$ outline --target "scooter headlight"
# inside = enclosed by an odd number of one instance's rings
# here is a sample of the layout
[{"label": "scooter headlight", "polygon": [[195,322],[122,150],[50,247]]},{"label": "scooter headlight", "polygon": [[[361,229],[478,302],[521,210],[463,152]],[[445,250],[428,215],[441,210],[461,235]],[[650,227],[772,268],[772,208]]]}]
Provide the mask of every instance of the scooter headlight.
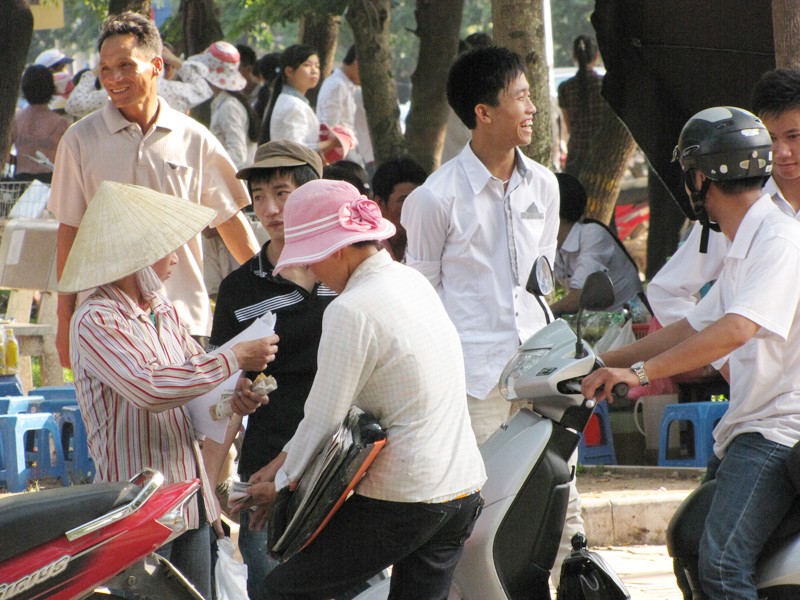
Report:
[{"label": "scooter headlight", "polygon": [[516,383],[520,376],[531,368],[537,363],[549,352],[549,348],[542,348],[520,351],[519,350],[505,368],[500,378],[499,387],[500,393],[506,400],[511,401],[519,400],[515,390]]}]

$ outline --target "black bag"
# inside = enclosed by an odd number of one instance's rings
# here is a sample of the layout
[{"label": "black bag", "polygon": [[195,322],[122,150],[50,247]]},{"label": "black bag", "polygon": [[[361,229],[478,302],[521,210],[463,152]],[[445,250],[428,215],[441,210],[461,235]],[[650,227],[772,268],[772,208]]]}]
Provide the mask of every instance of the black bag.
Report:
[{"label": "black bag", "polygon": [[286,487],[279,492],[269,516],[267,533],[270,545],[269,553],[275,559],[285,561],[308,545],[322,530],[355,488],[378,453],[386,442],[386,434],[373,416],[353,406],[334,435],[307,467],[299,482],[296,490],[291,492]]},{"label": "black bag", "polygon": [[557,600],[629,600],[630,596],[624,584],[606,561],[597,553],[588,551],[585,536],[581,533],[577,533],[571,540],[573,549],[571,555],[563,562],[557,593]]}]

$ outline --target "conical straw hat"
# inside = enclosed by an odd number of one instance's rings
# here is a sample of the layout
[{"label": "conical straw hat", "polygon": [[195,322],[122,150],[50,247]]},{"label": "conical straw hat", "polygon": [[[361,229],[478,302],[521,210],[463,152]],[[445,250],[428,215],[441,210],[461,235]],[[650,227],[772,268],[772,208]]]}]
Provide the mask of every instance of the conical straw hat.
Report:
[{"label": "conical straw hat", "polygon": [[199,233],[215,217],[215,211],[179,198],[136,185],[105,181],[99,186],[83,217],[58,285],[58,291],[67,293],[86,290],[118,280],[156,262],[178,248]]}]

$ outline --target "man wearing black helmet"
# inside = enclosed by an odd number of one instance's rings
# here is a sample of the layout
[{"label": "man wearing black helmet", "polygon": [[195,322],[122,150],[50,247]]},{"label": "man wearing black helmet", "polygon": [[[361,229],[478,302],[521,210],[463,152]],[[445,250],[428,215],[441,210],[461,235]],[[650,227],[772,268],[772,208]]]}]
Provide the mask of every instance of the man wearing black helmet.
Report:
[{"label": "man wearing black helmet", "polygon": [[761,189],[772,168],[771,136],[758,118],[742,109],[717,106],[694,115],[684,127],[674,154],[682,168],[695,215],[706,228],[719,228],[731,242],[721,273],[711,291],[682,319],[628,346],[601,356],[607,366],[584,379],[581,391],[588,397],[604,398],[617,382],[646,386],[651,379],[667,377],[728,357],[730,368],[731,404],[714,431],[714,457],[709,461],[706,479],[717,479],[717,488],[700,543],[699,579],[703,590],[711,599],[757,599],[753,576],[756,560],[764,544],[796,498],[785,463],[791,449],[800,439],[800,381],[792,375],[800,371],[800,290],[795,280],[800,270],[800,223],[785,215]]},{"label": "man wearing black helmet", "polygon": [[[783,68],[765,72],[754,88],[751,104],[753,113],[762,119],[773,141],[773,172],[762,190],[768,194],[781,211],[793,218],[800,220],[800,69]],[[709,236],[707,251],[702,255],[698,254],[703,227],[698,223],[692,230],[685,242],[653,278],[647,287],[647,297],[655,315],[664,326],[683,318],[696,302],[696,293],[707,283],[717,279],[730,245],[724,235],[712,232]]]}]

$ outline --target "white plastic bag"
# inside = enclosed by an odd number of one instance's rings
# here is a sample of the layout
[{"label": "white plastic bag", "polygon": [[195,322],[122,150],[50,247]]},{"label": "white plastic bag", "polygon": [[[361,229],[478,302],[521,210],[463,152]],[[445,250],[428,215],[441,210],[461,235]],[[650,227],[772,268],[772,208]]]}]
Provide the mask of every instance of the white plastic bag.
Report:
[{"label": "white plastic bag", "polygon": [[623,322],[611,326],[594,345],[594,349],[598,354],[602,354],[611,350],[617,349],[634,342],[636,339],[632,329],[632,320],[628,319]]},{"label": "white plastic bag", "polygon": [[217,600],[248,600],[247,587],[247,566],[234,558],[234,544],[229,537],[217,540],[217,559],[215,567],[215,587]]}]

